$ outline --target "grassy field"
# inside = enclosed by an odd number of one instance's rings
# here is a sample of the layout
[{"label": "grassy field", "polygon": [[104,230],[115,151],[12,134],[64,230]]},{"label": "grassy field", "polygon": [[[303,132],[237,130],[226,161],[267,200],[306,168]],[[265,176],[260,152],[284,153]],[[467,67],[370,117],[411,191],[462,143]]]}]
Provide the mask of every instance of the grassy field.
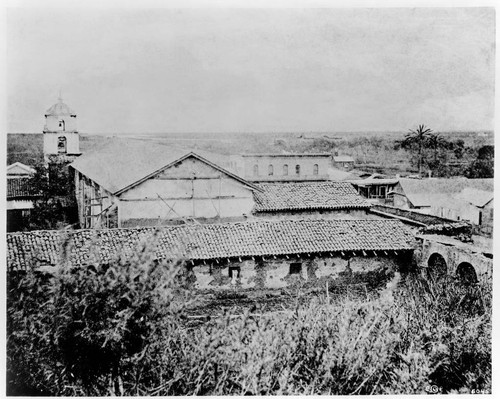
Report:
[{"label": "grassy field", "polygon": [[[120,259],[110,264],[77,269],[57,268],[53,277],[29,273],[24,277],[9,275],[7,302],[7,377],[8,395],[144,395],[157,396],[178,395],[403,394],[491,392],[491,288],[489,282],[465,287],[447,276],[437,281],[424,279],[418,273],[396,274],[386,285],[365,295],[351,295],[349,286],[342,296],[319,291],[310,297],[297,291],[249,299],[240,293],[220,295],[220,307],[197,307],[193,290],[184,288],[183,261],[156,264],[146,244],[132,259]],[[192,312],[210,315],[193,324]]]}]

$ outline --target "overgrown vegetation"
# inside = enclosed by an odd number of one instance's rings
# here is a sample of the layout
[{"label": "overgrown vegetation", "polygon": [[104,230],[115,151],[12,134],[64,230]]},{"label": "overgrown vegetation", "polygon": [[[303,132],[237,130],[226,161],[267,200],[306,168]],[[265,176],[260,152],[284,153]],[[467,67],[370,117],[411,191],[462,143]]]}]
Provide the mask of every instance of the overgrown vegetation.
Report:
[{"label": "overgrown vegetation", "polygon": [[31,179],[31,183],[34,192],[39,193],[39,195],[33,203],[33,208],[30,213],[29,217],[27,230],[52,229],[58,229],[68,225],[73,225],[77,228],[78,218],[78,213],[74,189],[74,181],[67,166],[63,164],[52,164],[48,167],[42,163],[35,165],[35,174]]},{"label": "overgrown vegetation", "polygon": [[249,309],[239,316],[227,311],[194,328],[188,327],[186,306],[190,301],[191,290],[182,288],[190,281],[183,262],[155,262],[152,250],[143,243],[133,260],[119,259],[108,264],[76,269],[61,264],[52,277],[31,272],[23,276],[9,275],[7,322],[8,393],[28,395],[155,395],[298,394],[345,394],[424,393],[427,387],[434,385],[443,392],[469,392],[473,389],[491,390],[491,289],[486,285],[462,285],[449,277],[427,280],[415,274],[398,275],[382,290],[373,292],[367,300],[355,299],[348,295],[336,298],[318,297],[307,303],[297,300],[292,310],[255,315]]},{"label": "overgrown vegetation", "polygon": [[408,151],[411,155],[410,159],[412,164],[417,166],[419,174],[421,176],[424,167],[431,171],[434,176],[449,177],[457,175],[461,175],[470,178],[493,178],[493,166],[494,150],[492,145],[484,145],[477,148],[466,147],[464,141],[460,139],[456,140],[448,140],[442,135],[433,131],[424,125],[419,125],[417,129],[411,131],[406,135],[404,139],[395,143],[395,150],[402,148]]}]

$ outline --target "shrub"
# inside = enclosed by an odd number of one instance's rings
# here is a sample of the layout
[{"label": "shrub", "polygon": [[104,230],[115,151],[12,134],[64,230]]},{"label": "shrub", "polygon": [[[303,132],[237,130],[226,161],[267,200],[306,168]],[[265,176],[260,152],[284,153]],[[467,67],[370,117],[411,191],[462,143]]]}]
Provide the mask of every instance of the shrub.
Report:
[{"label": "shrub", "polygon": [[109,263],[83,268],[58,267],[54,269],[52,276],[31,271],[24,276],[11,276],[9,285],[8,308],[8,335],[7,339],[9,379],[8,384],[11,394],[48,393],[54,395],[83,394],[88,395],[123,394],[123,376],[129,374],[134,361],[144,356],[155,336],[160,320],[169,315],[175,315],[180,308],[174,298],[183,295],[178,285],[183,276],[179,274],[184,262],[158,262],[154,260],[153,251],[143,242],[132,259],[121,258]]},{"label": "shrub", "polygon": [[152,253],[144,248],[133,261],[122,260],[88,269],[62,270],[46,281],[32,272],[9,287],[8,320],[8,361],[10,393],[65,395],[189,395],[354,394],[400,394],[423,393],[430,384],[437,385],[442,392],[468,392],[472,389],[491,390],[491,290],[487,285],[464,286],[447,277],[434,281],[413,274],[397,275],[383,289],[365,299],[335,296],[332,302],[321,294],[307,302],[301,298],[280,297],[297,305],[279,312],[254,314],[248,309],[242,314],[227,313],[206,318],[205,322],[193,327],[184,305],[191,297],[182,287],[182,262],[160,264],[152,261]]}]

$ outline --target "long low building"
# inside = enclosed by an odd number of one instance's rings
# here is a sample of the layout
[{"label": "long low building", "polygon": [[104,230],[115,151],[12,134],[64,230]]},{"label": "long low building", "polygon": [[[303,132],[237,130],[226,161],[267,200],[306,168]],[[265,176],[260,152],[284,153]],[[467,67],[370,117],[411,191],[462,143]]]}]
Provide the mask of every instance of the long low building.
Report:
[{"label": "long low building", "polygon": [[260,221],[235,223],[171,226],[156,228],[75,230],[71,231],[39,231],[23,233],[12,233],[7,235],[7,264],[9,270],[23,270],[29,267],[52,266],[60,263],[64,252],[66,261],[73,266],[79,266],[108,263],[119,257],[132,257],[137,251],[138,245],[152,244],[156,259],[185,259],[195,278],[195,286],[199,288],[229,288],[237,284],[244,288],[279,288],[303,282],[321,281],[327,278],[333,279],[354,273],[362,273],[396,267],[400,262],[407,263],[415,245],[414,236],[399,220],[303,220]]}]

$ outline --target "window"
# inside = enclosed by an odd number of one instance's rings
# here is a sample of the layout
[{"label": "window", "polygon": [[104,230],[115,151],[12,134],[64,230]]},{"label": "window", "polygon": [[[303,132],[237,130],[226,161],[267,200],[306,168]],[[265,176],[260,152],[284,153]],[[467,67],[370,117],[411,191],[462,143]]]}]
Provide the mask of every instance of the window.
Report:
[{"label": "window", "polygon": [[258,176],[259,172],[258,170],[258,166],[256,163],[253,167],[253,174],[254,176]]},{"label": "window", "polygon": [[296,165],[295,168],[296,175],[300,175],[300,165]]},{"label": "window", "polygon": [[58,140],[58,153],[66,153],[67,151],[67,142],[66,137],[59,137]]},{"label": "window", "polygon": [[283,175],[286,176],[288,175],[288,166],[289,165],[285,164],[283,166]]},{"label": "window", "polygon": [[274,174],[274,168],[272,164],[271,163],[268,167],[268,175],[271,176]]},{"label": "window", "polygon": [[300,263],[291,263],[290,266],[289,274],[291,275],[294,274],[300,274],[301,272],[302,264]]},{"label": "window", "polygon": [[65,131],[65,122],[64,120],[60,120],[59,123],[59,128],[64,131]]},{"label": "window", "polygon": [[319,168],[318,164],[314,164],[313,169],[313,175],[318,175],[319,169]]}]

